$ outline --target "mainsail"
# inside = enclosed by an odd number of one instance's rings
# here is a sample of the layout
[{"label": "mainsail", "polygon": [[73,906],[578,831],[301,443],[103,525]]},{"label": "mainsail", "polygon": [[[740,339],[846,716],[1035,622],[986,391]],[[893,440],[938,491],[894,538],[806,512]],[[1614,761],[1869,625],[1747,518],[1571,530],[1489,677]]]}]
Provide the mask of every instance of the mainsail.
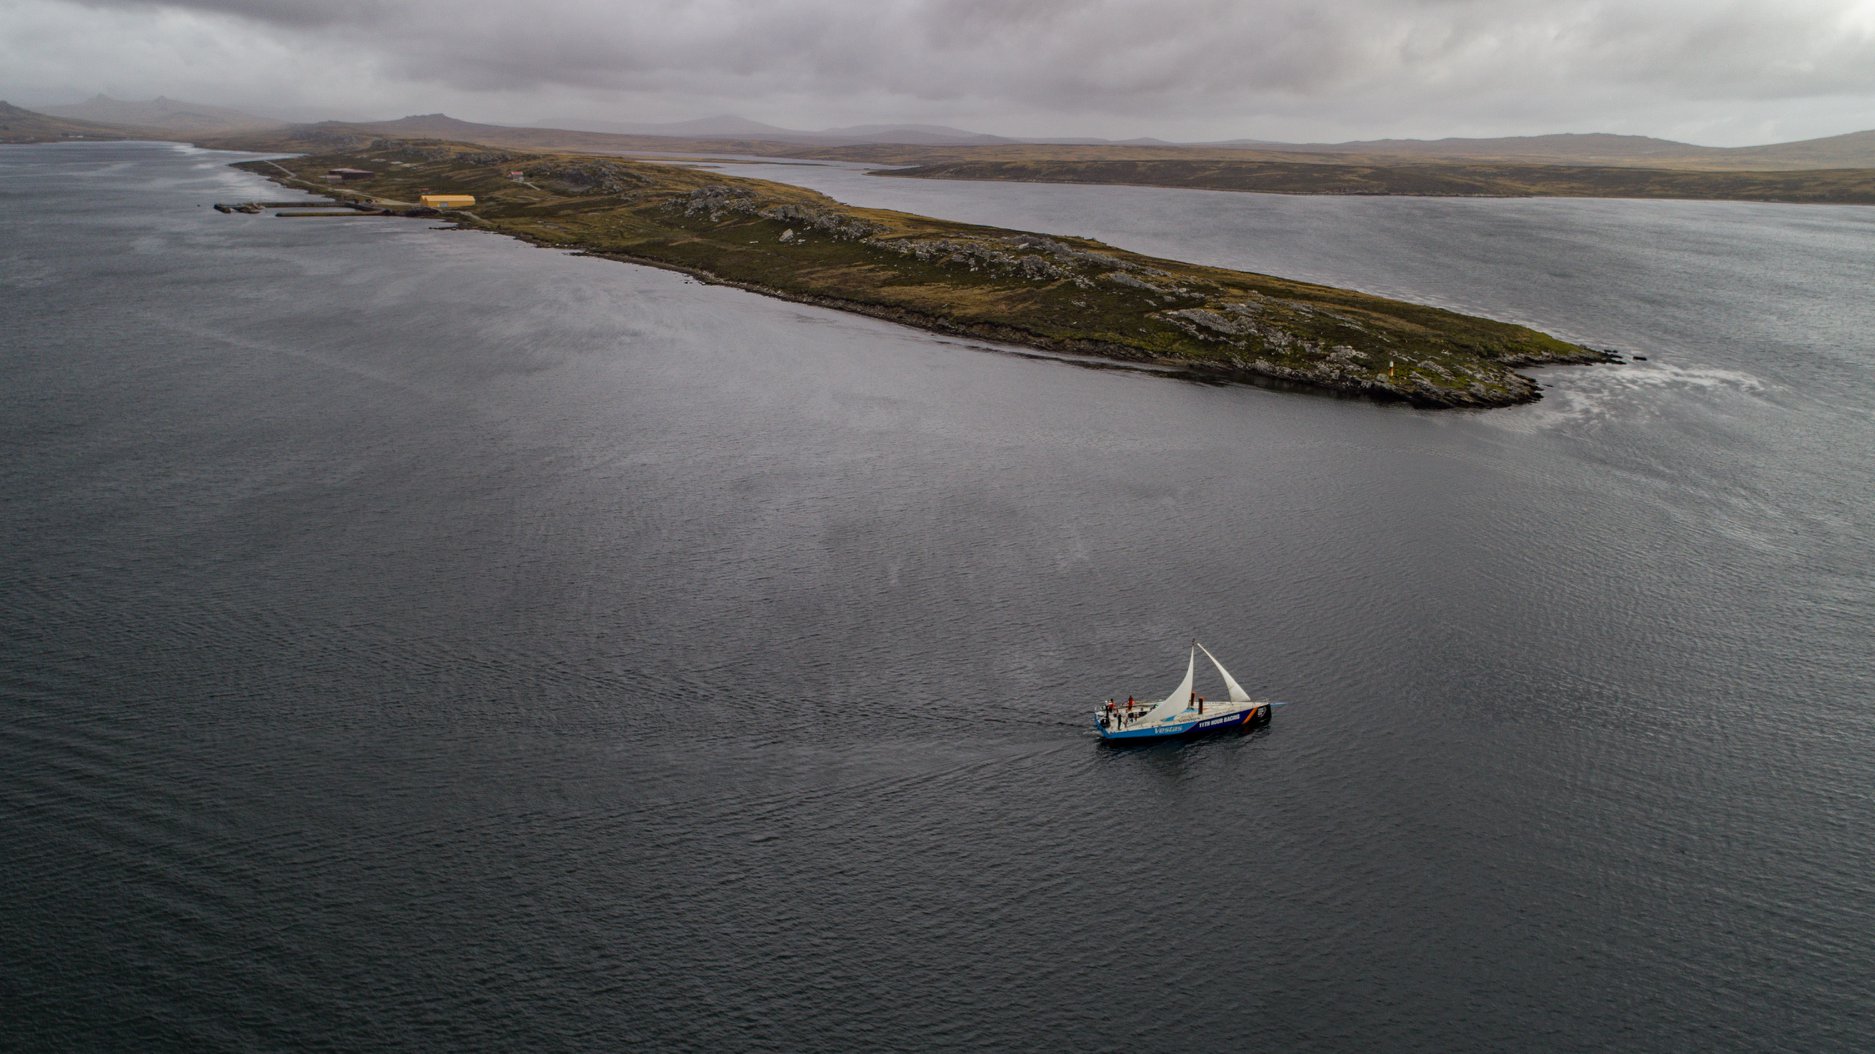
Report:
[{"label": "mainsail", "polygon": [[1242,687],[1212,654],[1201,644],[1196,644],[1197,648],[1204,651],[1207,656],[1221,674],[1228,689],[1231,702],[1240,703],[1250,701],[1250,697]]},{"label": "mainsail", "polygon": [[1194,680],[1196,651],[1195,646],[1188,659],[1188,668],[1181,682],[1171,695],[1157,704],[1139,719],[1141,724],[1149,725],[1158,723],[1183,712],[1189,703]]}]

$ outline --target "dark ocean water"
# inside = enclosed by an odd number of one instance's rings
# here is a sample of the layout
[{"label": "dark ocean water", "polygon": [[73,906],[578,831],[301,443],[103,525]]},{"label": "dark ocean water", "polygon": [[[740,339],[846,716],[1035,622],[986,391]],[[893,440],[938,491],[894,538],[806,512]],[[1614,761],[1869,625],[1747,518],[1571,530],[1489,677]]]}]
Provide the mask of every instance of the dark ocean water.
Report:
[{"label": "dark ocean water", "polygon": [[[1068,366],[422,222],[220,216],[211,201],[287,195],[205,153],[149,143],[0,147],[0,1003],[9,1048],[123,1050],[1865,1050],[1875,1046],[1875,297],[1875,210],[1692,203],[1361,200],[888,181],[825,168],[762,173],[838,182],[855,199],[1042,229],[1464,306],[1650,356],[1645,364],[1545,371],[1542,404],[1481,414],[1443,414]],[[1252,689],[1286,700],[1268,731],[1118,752],[1086,736],[1096,700],[1168,691],[1195,634]]]}]

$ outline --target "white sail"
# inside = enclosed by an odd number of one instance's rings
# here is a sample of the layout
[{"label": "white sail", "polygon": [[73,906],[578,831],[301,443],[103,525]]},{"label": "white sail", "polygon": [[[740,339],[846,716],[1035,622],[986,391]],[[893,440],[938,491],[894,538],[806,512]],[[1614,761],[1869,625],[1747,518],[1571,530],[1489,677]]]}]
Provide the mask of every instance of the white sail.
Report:
[{"label": "white sail", "polygon": [[1157,704],[1139,719],[1139,723],[1148,726],[1159,723],[1183,712],[1189,704],[1190,694],[1192,690],[1195,670],[1195,656],[1196,652],[1195,647],[1188,659],[1188,668],[1182,680],[1173,693]]},{"label": "white sail", "polygon": [[1214,656],[1201,644],[1196,644],[1197,648],[1203,651],[1221,674],[1228,689],[1231,702],[1236,703],[1242,703],[1250,701],[1250,696]]}]

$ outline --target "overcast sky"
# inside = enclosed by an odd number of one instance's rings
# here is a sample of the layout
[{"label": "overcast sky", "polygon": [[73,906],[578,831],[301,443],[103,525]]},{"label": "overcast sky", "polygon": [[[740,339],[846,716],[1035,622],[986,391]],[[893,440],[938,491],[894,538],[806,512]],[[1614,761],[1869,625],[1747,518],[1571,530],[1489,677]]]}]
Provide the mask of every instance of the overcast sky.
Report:
[{"label": "overcast sky", "polygon": [[1875,128],[1875,0],[812,0],[458,0],[424,3],[385,0],[3,0],[0,4],[0,98],[25,106],[74,102],[98,92],[139,100],[160,94],[286,117],[377,118],[440,110],[470,120],[528,124],[555,117],[658,122],[730,113],[794,128],[878,122],[944,123],[1004,135],[1323,140],[1612,130],[1722,146],[1781,141]]}]

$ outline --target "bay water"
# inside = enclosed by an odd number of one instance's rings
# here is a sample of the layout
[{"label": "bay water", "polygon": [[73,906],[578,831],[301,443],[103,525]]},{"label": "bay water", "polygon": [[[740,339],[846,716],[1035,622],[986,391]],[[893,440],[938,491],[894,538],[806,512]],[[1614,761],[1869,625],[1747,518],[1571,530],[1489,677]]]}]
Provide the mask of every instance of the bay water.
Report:
[{"label": "bay water", "polygon": [[[211,202],[296,196],[226,165],[240,156],[155,143],[0,147],[0,990],[10,1042],[24,1049],[316,1049],[1859,1050],[1875,1045],[1875,513],[1875,209],[1684,202],[1353,199],[884,179],[839,166],[736,166],[865,204],[1106,240],[1133,250],[1330,282],[1514,320],[1648,359],[1540,372],[1542,402],[1488,413],[1437,412],[1097,370],[418,221],[218,215]],[[1244,736],[1114,751],[1089,737],[1099,701],[1169,691],[1196,636],[1278,710],[1269,728]]]}]

